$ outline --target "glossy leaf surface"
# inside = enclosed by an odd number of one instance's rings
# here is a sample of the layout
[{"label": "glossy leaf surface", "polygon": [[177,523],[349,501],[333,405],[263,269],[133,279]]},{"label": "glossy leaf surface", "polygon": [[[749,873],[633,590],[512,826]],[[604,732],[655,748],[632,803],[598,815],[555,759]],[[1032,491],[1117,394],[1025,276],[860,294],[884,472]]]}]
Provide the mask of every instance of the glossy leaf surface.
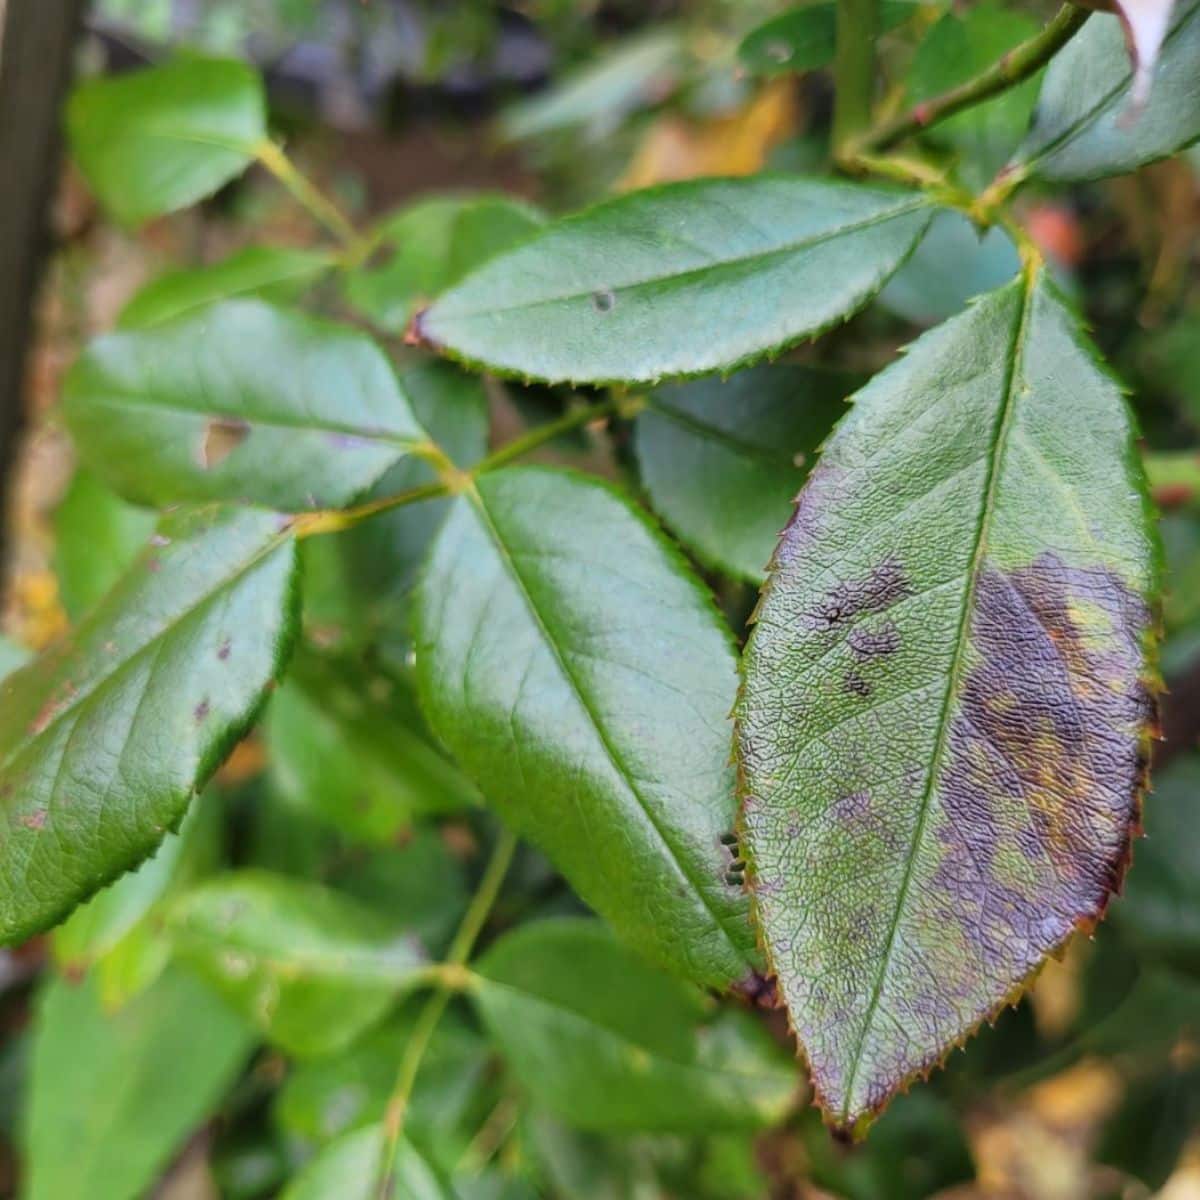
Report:
[{"label": "glossy leaf surface", "polygon": [[115,77],[91,80],[77,88],[68,105],[67,124],[73,155],[102,204],[117,221],[129,226],[187,206],[209,195],[242,172],[255,158],[257,146],[266,137],[266,105],[261,83],[255,71],[239,61],[183,56],[167,64]]},{"label": "glossy leaf surface", "polygon": [[373,257],[373,265],[358,268],[347,277],[346,294],[353,304],[382,328],[396,333],[403,330],[416,307],[461,279],[465,274],[545,225],[545,217],[529,204],[501,195],[438,196],[418,202],[389,217],[378,230],[382,248]]},{"label": "glossy leaf surface", "polygon": [[346,505],[426,439],[385,355],[363,334],[251,300],[224,303],[150,329],[112,334],[93,342],[68,377],[63,402],[68,425],[88,465],[129,499],[158,505],[221,498],[291,511]]},{"label": "glossy leaf surface", "polygon": [[1096,13],[1051,63],[1046,75],[1030,133],[1016,156],[1018,165],[1044,179],[1066,182],[1122,173],[1171,154],[1200,137],[1200,0],[1178,0],[1143,106],[1134,108],[1133,71],[1117,17]]},{"label": "glossy leaf surface", "polygon": [[330,1053],[343,1047],[384,1014],[401,990],[409,985],[426,959],[413,938],[397,935],[386,920],[360,904],[319,884],[251,868],[216,878],[190,891],[174,905],[169,918],[179,950],[275,1043],[296,1055]]},{"label": "glossy leaf surface", "polygon": [[760,583],[779,534],[790,514],[792,503],[818,447],[844,409],[843,398],[848,389],[840,376],[802,367],[762,366],[738,373],[728,381],[709,379],[662,388],[651,394],[636,423],[636,448],[642,479],[655,509],[701,559],[736,577]]},{"label": "glossy leaf surface", "polygon": [[279,515],[208,508],[174,514],[162,520],[151,543],[115,588],[66,640],[0,684],[0,814],[5,828],[0,850],[0,941],[17,941],[57,921],[76,903],[150,855],[168,830],[178,824],[190,799],[249,726],[291,647],[297,604],[294,544]]},{"label": "glossy leaf surface", "polygon": [[558,470],[516,468],[483,475],[472,493],[459,498],[436,541],[416,598],[417,676],[424,707],[433,728],[507,820],[543,847],[579,893],[625,937],[682,974],[713,985],[728,984],[748,974],[753,942],[741,889],[725,881],[729,855],[720,840],[734,813],[728,716],[735,687],[734,650],[715,608],[679,554],[617,493],[594,480]]},{"label": "glossy leaf surface", "polygon": [[502,939],[478,963],[479,978],[471,993],[492,1038],[501,1047],[514,1074],[540,1106],[576,1127],[600,1130],[658,1130],[693,1131],[770,1126],[785,1117],[796,1092],[797,1068],[750,1015],[729,1010],[707,1017],[703,994],[652,968],[620,946],[600,923],[579,918],[532,922]]},{"label": "glossy leaf surface", "polygon": [[777,553],[744,662],[744,688],[738,704],[738,746],[744,789],[742,825],[757,912],[766,947],[827,1114],[839,1127],[861,1127],[907,1079],[929,1069],[1003,1003],[1074,930],[1097,920],[1122,875],[1137,820],[1153,714],[1151,648],[1157,564],[1130,416],[1058,293],[1041,274],[1032,285],[1022,277],[926,335],[860,393],[811,475]]},{"label": "glossy leaf surface", "polygon": [[416,333],[451,356],[520,376],[550,380],[641,382],[731,368],[816,334],[852,314],[878,290],[909,253],[930,218],[927,203],[909,194],[799,177],[761,176],[737,180],[708,180],[670,185],[617,198],[557,223],[468,276],[415,320]]},{"label": "glossy leaf surface", "polygon": [[118,324],[123,329],[145,329],[191,313],[220,301],[238,298],[256,297],[278,302],[291,300],[335,265],[332,255],[318,251],[264,246],[249,246],[219,262],[207,266],[171,271],[153,280],[139,291],[121,312]]},{"label": "glossy leaf surface", "polygon": [[158,1176],[194,1130],[204,1122],[245,1063],[254,1042],[249,1028],[216,996],[187,972],[173,968],[134,1002],[111,1016],[103,1011],[94,975],[75,985],[55,976],[45,987],[38,1002],[33,1031],[29,1109],[25,1137],[25,1200],[132,1200],[149,1194]]}]

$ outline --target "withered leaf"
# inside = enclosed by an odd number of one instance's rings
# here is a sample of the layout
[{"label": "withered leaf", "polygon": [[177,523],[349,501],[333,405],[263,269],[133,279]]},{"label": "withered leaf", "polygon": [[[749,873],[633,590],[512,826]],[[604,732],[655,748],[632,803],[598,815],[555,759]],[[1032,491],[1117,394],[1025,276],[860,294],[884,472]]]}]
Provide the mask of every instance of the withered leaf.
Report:
[{"label": "withered leaf", "polygon": [[970,310],[930,333],[860,393],[810,478],[776,553],[747,652],[737,712],[744,852],[766,949],[829,1121],[859,1133],[896,1091],[931,1068],[1019,991],[1047,956],[1100,917],[1124,870],[1136,827],[1154,711],[1151,659],[1156,562],[1131,422],[1118,388],[1099,368],[1071,312],[1044,275],[1030,274],[978,300]]}]

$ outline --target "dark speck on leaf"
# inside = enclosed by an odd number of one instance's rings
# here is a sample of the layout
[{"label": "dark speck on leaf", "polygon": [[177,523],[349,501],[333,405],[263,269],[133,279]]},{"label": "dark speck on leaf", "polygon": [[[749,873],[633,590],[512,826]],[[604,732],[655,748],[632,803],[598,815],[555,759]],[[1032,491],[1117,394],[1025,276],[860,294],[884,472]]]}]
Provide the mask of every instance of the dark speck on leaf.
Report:
[{"label": "dark speck on leaf", "polygon": [[853,652],[861,661],[891,655],[900,648],[901,639],[899,631],[894,624],[889,623],[874,631],[859,627],[848,633],[847,642]]},{"label": "dark speck on leaf", "polygon": [[912,592],[911,585],[896,559],[889,557],[867,575],[861,578],[840,583],[830,590],[811,614],[820,627],[830,629],[843,625],[861,614],[883,611]]},{"label": "dark speck on leaf", "polygon": [[602,289],[593,293],[592,298],[592,304],[596,311],[602,313],[608,313],[614,309],[616,302],[616,297],[613,291],[606,289]]},{"label": "dark speck on leaf", "polygon": [[208,700],[204,699],[194,708],[194,716],[197,722],[202,722],[208,716],[210,709],[210,705]]},{"label": "dark speck on leaf", "polygon": [[870,696],[872,689],[869,682],[856,672],[850,671],[844,675],[843,684],[847,692],[865,698]]},{"label": "dark speck on leaf", "polygon": [[229,659],[231,652],[231,643],[229,639],[225,639],[221,644],[217,652],[218,660],[225,661]]}]

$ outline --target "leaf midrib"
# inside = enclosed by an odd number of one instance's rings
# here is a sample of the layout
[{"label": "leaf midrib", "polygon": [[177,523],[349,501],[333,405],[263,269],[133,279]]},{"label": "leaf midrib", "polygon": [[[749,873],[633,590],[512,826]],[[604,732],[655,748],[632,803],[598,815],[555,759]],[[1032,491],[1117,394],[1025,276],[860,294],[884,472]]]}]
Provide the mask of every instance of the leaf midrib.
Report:
[{"label": "leaf midrib", "polygon": [[[786,256],[917,212],[930,204],[922,195],[864,219],[846,224],[766,250],[759,250],[676,271],[672,271],[633,280],[612,286],[611,291],[618,296],[638,289],[665,284],[673,284],[697,275],[712,274],[751,263]],[[592,297],[601,285],[589,288],[507,304],[468,309],[452,309],[449,314],[439,313],[437,302],[429,311],[429,318],[436,322],[437,316],[450,322],[533,309]],[[524,249],[536,243],[536,238],[517,248]]]},{"label": "leaf midrib", "polygon": [[977,524],[971,563],[956,635],[955,646],[926,782],[898,893],[893,919],[847,1079],[840,1120],[847,1122],[854,1095],[854,1087],[888,974],[912,880],[918,850],[923,838],[947,742],[951,710],[958,693],[961,675],[964,668],[968,626],[974,608],[977,585],[987,544],[988,529],[994,510],[996,493],[1021,377],[1020,366],[1037,283],[1036,275],[1032,268],[1023,280],[1023,295],[1018,313],[1004,385],[1004,399],[996,421],[991,460]]},{"label": "leaf midrib", "polygon": [[617,754],[575,675],[566,662],[556,640],[552,637],[527,585],[497,528],[477,487],[472,486],[467,494],[540,633],[562,676],[586,715],[600,745],[613,768],[641,809],[649,825],[668,853],[670,860],[726,940],[735,957],[748,965],[748,961],[737,940],[691,872]]},{"label": "leaf midrib", "polygon": [[701,419],[671,406],[659,398],[652,395],[647,398],[647,409],[655,414],[704,440],[713,442],[744,458],[748,458],[767,466],[788,470],[798,475],[802,472],[790,455],[773,453],[770,448],[749,442],[727,431],[706,423]]}]

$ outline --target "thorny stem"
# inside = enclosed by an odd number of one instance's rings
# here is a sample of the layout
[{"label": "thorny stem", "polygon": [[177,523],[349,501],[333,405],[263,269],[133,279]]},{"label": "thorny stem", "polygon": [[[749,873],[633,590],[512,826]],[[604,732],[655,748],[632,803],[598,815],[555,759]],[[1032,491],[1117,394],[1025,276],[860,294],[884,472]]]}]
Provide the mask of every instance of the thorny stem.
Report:
[{"label": "thorny stem", "polygon": [[1088,10],[1066,2],[1043,30],[1011,50],[980,74],[943,94],[918,104],[909,111],[873,127],[859,140],[846,146],[847,156],[852,163],[862,153],[887,149],[905,138],[1014,86],[1034,74],[1051,59],[1082,26],[1090,14]]},{"label": "thorny stem", "polygon": [[840,163],[847,159],[856,139],[870,124],[875,81],[875,47],[879,26],[878,0],[837,0],[836,19],[836,45],[834,67],[835,102],[833,124],[834,155]]},{"label": "thorny stem", "polygon": [[379,1164],[376,1194],[378,1200],[391,1200],[392,1178],[396,1155],[416,1079],[431,1038],[454,992],[462,987],[459,978],[467,975],[466,963],[495,902],[515,852],[516,836],[506,829],[498,840],[475,895],[452,942],[433,993],[422,1010],[401,1059],[396,1079],[383,1119],[384,1141]]},{"label": "thorny stem", "polygon": [[277,179],[303,208],[320,224],[326,228],[345,248],[347,265],[356,265],[366,257],[369,245],[356,231],[350,222],[331,200],[315,187],[312,183],[295,165],[279,145],[268,139],[263,139],[254,147],[258,162]]},{"label": "thorny stem", "polygon": [[557,420],[546,423],[511,441],[475,466],[470,472],[462,471],[433,442],[421,443],[413,449],[413,453],[429,462],[440,475],[437,482],[411,488],[349,509],[314,512],[299,517],[292,528],[297,537],[341,532],[383,512],[418,502],[464,491],[474,477],[507,464],[513,460],[574,429],[616,415],[628,418],[636,414],[642,404],[642,400],[614,396],[606,400],[578,407]]}]

